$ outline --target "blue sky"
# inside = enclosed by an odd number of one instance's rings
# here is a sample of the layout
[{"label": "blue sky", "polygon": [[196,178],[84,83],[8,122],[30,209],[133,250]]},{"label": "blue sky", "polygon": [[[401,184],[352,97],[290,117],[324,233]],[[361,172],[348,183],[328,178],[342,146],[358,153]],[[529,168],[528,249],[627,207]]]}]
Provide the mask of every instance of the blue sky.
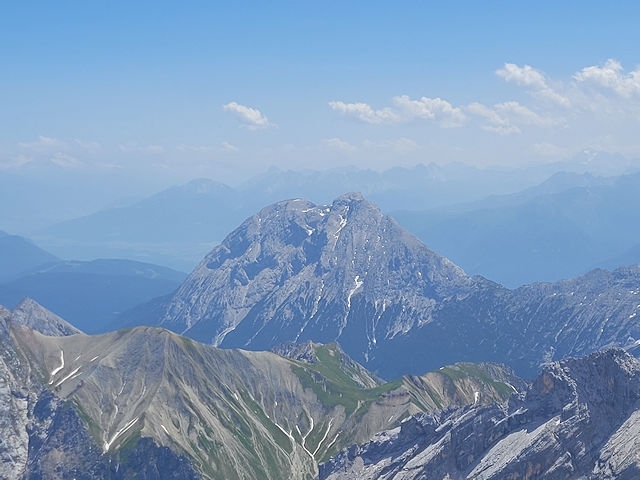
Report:
[{"label": "blue sky", "polygon": [[0,173],[91,175],[117,174],[150,178],[169,183],[205,176],[233,183],[274,165],[284,168],[321,168],[351,165],[378,169],[419,163],[460,161],[480,166],[492,164],[512,165],[563,160],[587,149],[621,153],[630,158],[640,158],[640,60],[638,56],[640,5],[636,2],[417,2],[404,1],[302,2],[23,2],[4,2],[0,12]]}]

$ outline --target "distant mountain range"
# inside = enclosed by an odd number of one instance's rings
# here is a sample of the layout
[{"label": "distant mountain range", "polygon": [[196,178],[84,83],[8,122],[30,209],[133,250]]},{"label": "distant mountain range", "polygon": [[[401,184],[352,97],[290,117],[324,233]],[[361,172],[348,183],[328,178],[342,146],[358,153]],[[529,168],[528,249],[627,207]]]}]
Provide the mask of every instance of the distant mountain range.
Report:
[{"label": "distant mountain range", "polygon": [[13,308],[26,298],[31,298],[60,314],[84,331],[89,333],[102,332],[115,328],[114,323],[122,312],[156,297],[170,293],[177,288],[187,275],[162,266],[128,260],[114,259],[104,259],[89,261],[60,260],[23,237],[5,234],[0,236],[0,304]]},{"label": "distant mountain range", "polygon": [[312,198],[319,202],[326,202],[347,191],[360,191],[379,203],[386,209],[435,207],[482,198],[492,192],[508,193],[532,184],[534,178],[546,179],[542,172],[525,175],[516,170],[480,169],[456,164],[441,166],[430,164],[407,168],[396,168],[383,172],[353,168],[322,171],[285,171],[274,168],[234,188],[209,179],[197,179],[180,186],[173,187],[129,205],[106,209],[93,214],[55,224],[36,232],[33,236],[38,242],[63,257],[84,258],[107,257],[123,257],[163,264],[189,271],[205,253],[222,240],[227,233],[244,219],[262,206],[287,198]]},{"label": "distant mountain range", "polygon": [[610,345],[633,347],[640,338],[640,328],[635,319],[640,311],[640,265],[613,271],[595,270],[580,278],[556,283],[532,284],[513,291],[480,277],[471,277],[447,259],[435,253],[357,193],[339,197],[330,205],[317,205],[301,200],[279,202],[251,217],[208,254],[174,294],[128,312],[122,320],[128,324],[156,324],[216,346],[265,350],[282,343],[311,340],[324,343],[338,341],[349,355],[386,379],[409,373],[419,373],[458,361],[481,361],[502,362],[513,366],[521,376],[534,376],[541,363],[574,355],[583,355]]},{"label": "distant mountain range", "polygon": [[17,277],[33,268],[46,263],[50,263],[59,260],[57,257],[39,247],[32,242],[20,236],[8,234],[0,230],[0,282],[7,281]]},{"label": "distant mountain range", "polygon": [[354,169],[303,172],[283,171],[275,169],[233,188],[211,180],[201,179],[168,189],[132,204],[103,210],[87,216],[55,224],[34,233],[33,238],[59,256],[84,259],[111,257],[128,258],[165,265],[188,271],[235,226],[265,205],[285,199],[306,198],[318,203],[326,203],[346,191],[359,191],[435,250],[451,259],[471,274],[478,274],[512,288],[536,281],[553,281],[578,275],[598,266],[613,268],[640,261],[637,210],[640,174],[606,177],[572,171],[551,174],[551,168],[530,170],[528,176],[517,170],[477,169],[460,165],[441,167],[432,164],[379,172]]},{"label": "distant mountain range", "polygon": [[406,228],[414,233],[431,247],[454,261],[472,274],[479,274],[511,287],[542,280],[549,281],[576,276],[596,267],[614,268],[640,262],[640,212],[636,207],[640,202],[640,173],[610,178],[563,174],[554,176],[540,186],[512,195],[491,197],[483,201],[451,208],[417,212],[394,212],[393,216]]}]

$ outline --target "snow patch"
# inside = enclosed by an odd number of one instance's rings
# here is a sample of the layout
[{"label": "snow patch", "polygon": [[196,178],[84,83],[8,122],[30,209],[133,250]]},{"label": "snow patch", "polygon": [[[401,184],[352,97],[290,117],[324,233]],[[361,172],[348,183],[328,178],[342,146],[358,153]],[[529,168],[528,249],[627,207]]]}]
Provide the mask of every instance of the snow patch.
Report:
[{"label": "snow patch", "polygon": [[359,275],[356,275],[354,280],[355,286],[350,291],[347,298],[347,308],[350,309],[351,305],[351,299],[354,293],[362,286],[363,282],[364,281],[360,279]]},{"label": "snow patch", "polygon": [[347,223],[347,219],[341,215],[340,216],[340,224],[338,228],[334,234],[335,239],[338,240],[340,231],[345,227]]},{"label": "snow patch", "polygon": [[139,419],[139,417],[136,417],[136,418],[127,423],[124,427],[118,430],[113,436],[110,441],[105,441],[104,444],[104,449],[105,453],[109,451],[110,446],[112,445],[115,440],[131,428]]},{"label": "snow patch", "polygon": [[507,382],[502,382],[505,384],[509,387],[515,392],[513,393],[518,393],[517,389],[511,384]]},{"label": "snow patch", "polygon": [[303,449],[311,458],[315,460],[314,454],[311,453],[308,449],[306,445],[306,440],[310,433],[313,431],[314,427],[314,421],[312,416],[310,415],[305,411],[306,414],[310,421],[310,426],[309,431],[305,434],[303,435],[300,430],[297,424],[296,427],[295,427],[302,440],[301,445]]},{"label": "snow patch", "polygon": [[[61,364],[58,367],[51,371],[51,377],[54,377],[57,373],[63,369],[65,364],[64,361],[64,353],[62,349],[60,352],[60,360]],[[49,383],[49,384],[53,383],[53,381],[52,379]]]},{"label": "snow patch", "polygon": [[60,386],[63,383],[67,380],[68,380],[76,376],[77,376],[78,373],[80,369],[80,367],[79,367],[75,369],[69,374],[56,383],[55,386],[56,387]]},{"label": "snow patch", "polygon": [[318,452],[321,446],[326,439],[328,435],[332,425],[334,419],[333,418],[329,421],[327,429],[323,437],[318,444],[312,455],[315,460],[315,456]]}]

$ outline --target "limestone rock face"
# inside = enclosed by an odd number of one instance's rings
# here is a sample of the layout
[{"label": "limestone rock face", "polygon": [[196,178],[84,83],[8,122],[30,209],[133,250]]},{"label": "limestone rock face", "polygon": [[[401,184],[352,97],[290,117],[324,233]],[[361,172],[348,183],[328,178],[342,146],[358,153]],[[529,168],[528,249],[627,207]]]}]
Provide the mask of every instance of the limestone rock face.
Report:
[{"label": "limestone rock face", "polygon": [[356,361],[366,361],[375,350],[378,343],[404,334],[431,321],[443,301],[455,296],[463,297],[476,283],[450,261],[436,254],[358,194],[346,194],[327,206],[318,206],[303,200],[284,201],[268,207],[248,219],[209,254],[191,274],[167,305],[160,325],[212,345],[266,350],[283,343],[311,340],[322,343],[338,341]]},{"label": "limestone rock face", "polygon": [[470,406],[436,415],[417,415],[408,419],[398,428],[379,434],[370,442],[360,446],[354,445],[320,466],[320,479],[404,479],[442,478],[457,479],[575,479],[633,479],[640,474],[639,440],[640,428],[640,362],[622,350],[610,350],[579,359],[569,359],[548,365],[524,394],[513,396],[508,407],[493,406]]}]

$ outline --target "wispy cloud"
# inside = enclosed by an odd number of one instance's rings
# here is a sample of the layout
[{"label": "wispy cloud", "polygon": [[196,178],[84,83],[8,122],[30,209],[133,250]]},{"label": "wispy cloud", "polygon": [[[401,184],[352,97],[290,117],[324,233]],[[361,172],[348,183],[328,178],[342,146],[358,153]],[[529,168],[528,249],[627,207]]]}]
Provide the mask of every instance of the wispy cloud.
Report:
[{"label": "wispy cloud", "polygon": [[236,146],[227,141],[222,141],[221,146],[222,150],[226,152],[238,152],[240,149]]},{"label": "wispy cloud", "polygon": [[67,149],[68,147],[67,143],[55,138],[39,135],[37,139],[29,142],[23,142],[19,143],[19,147],[26,150],[38,153],[49,153],[61,150]]},{"label": "wispy cloud", "polygon": [[32,141],[18,143],[18,149],[20,153],[16,156],[14,161],[8,165],[12,168],[18,168],[28,164],[53,165],[64,169],[82,167],[85,163],[78,158],[80,157],[100,150],[100,145],[94,142],[84,142],[80,140],[65,141],[52,137],[41,135]]},{"label": "wispy cloud", "polygon": [[134,143],[128,143],[119,145],[119,150],[126,153],[137,153],[147,155],[159,155],[163,154],[166,150],[164,146],[155,144],[141,145]]},{"label": "wispy cloud", "polygon": [[408,95],[401,95],[393,98],[394,105],[399,108],[402,113],[403,118],[408,121],[416,119],[421,119],[432,120],[445,127],[455,127],[463,125],[466,120],[466,116],[459,107],[455,107],[447,101],[440,98],[436,98],[422,97],[416,100],[412,100]]},{"label": "wispy cloud", "polygon": [[559,105],[567,107],[570,105],[570,100],[553,89],[549,84],[543,73],[527,64],[522,67],[512,63],[506,63],[503,67],[494,72],[508,82],[512,82],[518,85],[526,87],[533,93],[544,99],[549,100]]},{"label": "wispy cloud", "polygon": [[440,98],[433,98],[423,97],[414,101],[407,95],[401,95],[392,98],[393,106],[380,109],[375,109],[366,103],[347,103],[340,101],[329,102],[329,106],[335,111],[343,115],[365,123],[374,124],[391,124],[421,120],[433,121],[445,127],[453,127],[462,125],[467,120],[461,109]]},{"label": "wispy cloud", "polygon": [[376,150],[387,149],[397,153],[406,153],[416,151],[420,149],[420,145],[411,139],[404,137],[402,137],[394,140],[384,141],[377,141],[365,140],[363,143],[363,147]]},{"label": "wispy cloud", "polygon": [[224,105],[223,109],[231,113],[242,123],[244,127],[250,130],[257,130],[270,128],[274,126],[268,119],[259,109],[243,105],[242,105],[234,101]]},{"label": "wispy cloud", "polygon": [[553,79],[531,65],[519,65],[515,63],[506,63],[494,73],[507,82],[521,87],[526,96],[516,95],[516,99],[510,99],[489,105],[479,99],[466,105],[457,105],[445,98],[425,96],[415,98],[405,95],[392,96],[391,105],[377,109],[365,102],[351,103],[336,100],[329,103],[330,108],[344,116],[364,123],[384,125],[425,122],[445,127],[477,126],[483,130],[501,135],[519,134],[531,129],[548,129],[560,126],[577,129],[587,125],[609,131],[613,122],[623,124],[626,118],[635,123],[640,121],[640,67],[628,73],[618,61],[611,59],[600,66],[587,66],[566,79]]},{"label": "wispy cloud", "polygon": [[483,129],[497,133],[501,135],[507,135],[521,132],[520,128],[510,122],[508,118],[500,114],[495,108],[491,108],[478,102],[473,102],[467,106],[467,111],[472,114],[477,116],[486,121],[481,124]]},{"label": "wispy cloud", "polygon": [[53,155],[50,159],[51,163],[59,167],[66,168],[75,168],[80,167],[83,165],[81,161],[74,157],[66,153],[62,152],[58,152]]},{"label": "wispy cloud", "polygon": [[340,101],[332,101],[328,104],[333,110],[347,117],[350,117],[363,122],[373,124],[397,123],[400,119],[399,115],[390,108],[386,108],[379,110],[373,109],[370,105],[361,102],[355,103],[347,103]]},{"label": "wispy cloud", "polygon": [[357,147],[348,142],[338,138],[323,139],[323,144],[327,147],[331,149],[345,152],[349,152],[357,150]]},{"label": "wispy cloud", "polygon": [[570,153],[569,149],[547,142],[543,142],[541,143],[537,143],[533,145],[533,149],[535,153],[543,157],[560,158],[567,157]]},{"label": "wispy cloud", "polygon": [[608,59],[603,66],[590,66],[584,68],[573,76],[576,81],[580,83],[596,85],[605,89],[609,89],[621,96],[627,98],[640,95],[640,69],[634,70],[627,74],[625,74],[621,63],[613,59]]},{"label": "wispy cloud", "polygon": [[467,112],[484,120],[481,124],[483,129],[504,135],[521,133],[524,126],[533,126],[546,127],[556,125],[561,121],[554,118],[542,116],[516,101],[509,101],[496,104],[490,107],[477,102],[471,103],[465,108]]}]

